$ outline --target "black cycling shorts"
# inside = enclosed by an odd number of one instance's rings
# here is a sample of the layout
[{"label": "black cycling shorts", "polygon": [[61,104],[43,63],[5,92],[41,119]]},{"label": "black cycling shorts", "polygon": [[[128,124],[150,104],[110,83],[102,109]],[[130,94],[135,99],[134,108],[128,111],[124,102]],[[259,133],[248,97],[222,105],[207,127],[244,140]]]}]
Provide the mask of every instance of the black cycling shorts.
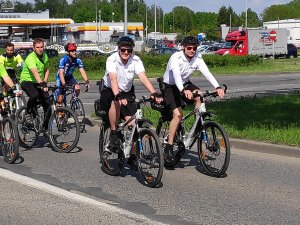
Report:
[{"label": "black cycling shorts", "polygon": [[[164,95],[163,97],[167,107],[172,111],[177,108],[181,107],[185,105],[190,105],[194,103],[195,101],[194,99],[188,100],[190,99],[185,98],[185,96],[181,94],[179,90],[176,85],[171,85],[164,83],[165,86]],[[192,92],[200,89],[195,85],[193,84],[189,81],[184,84],[185,90],[189,90]]]},{"label": "black cycling shorts", "polygon": [[[133,87],[129,92],[123,92],[122,94],[122,98],[126,98],[128,100],[128,104],[125,106],[126,105],[121,105],[121,118],[123,118],[126,116],[132,116],[136,113],[137,109],[135,102],[135,98],[134,89]],[[115,97],[111,88],[107,87],[104,86],[103,90],[101,91],[100,104],[101,110],[108,112],[111,106],[111,104]]]}]

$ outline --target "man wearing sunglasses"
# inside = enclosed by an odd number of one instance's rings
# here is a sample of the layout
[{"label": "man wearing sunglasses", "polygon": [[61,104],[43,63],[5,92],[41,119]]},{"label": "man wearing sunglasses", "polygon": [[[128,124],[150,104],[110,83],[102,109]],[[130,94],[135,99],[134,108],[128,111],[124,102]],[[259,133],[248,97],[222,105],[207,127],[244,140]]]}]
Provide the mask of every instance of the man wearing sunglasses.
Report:
[{"label": "man wearing sunglasses", "polygon": [[201,105],[200,97],[193,98],[193,93],[200,91],[197,86],[190,82],[190,76],[197,70],[199,70],[213,86],[217,91],[218,95],[222,98],[224,97],[224,92],[221,88],[216,80],[209,70],[202,57],[201,54],[196,51],[199,44],[197,39],[192,36],[188,36],[183,39],[181,44],[183,48],[182,51],[174,53],[170,58],[165,72],[163,78],[164,85],[165,89],[163,95],[166,106],[173,112],[173,117],[170,123],[169,130],[168,143],[165,148],[164,155],[167,162],[171,163],[174,159],[173,147],[174,137],[183,115],[182,105],[187,104],[195,104],[196,109]]},{"label": "man wearing sunglasses", "polygon": [[64,97],[63,98],[63,93],[61,91],[67,84],[74,85],[75,85],[75,87],[76,95],[79,96],[80,92],[80,85],[79,85],[77,80],[74,78],[73,74],[75,69],[78,68],[81,75],[86,84],[87,91],[89,89],[90,85],[86,72],[85,72],[83,63],[81,59],[77,58],[77,52],[76,54],[77,46],[75,43],[69,43],[65,46],[65,51],[68,53],[60,59],[58,69],[56,76],[56,80],[58,88],[57,90],[57,94],[58,98],[57,100],[58,104],[62,104]]},{"label": "man wearing sunglasses", "polygon": [[[145,74],[145,69],[141,60],[139,57],[133,54],[134,42],[130,37],[124,36],[118,40],[117,44],[118,46],[118,51],[107,58],[105,74],[103,78],[104,83],[104,87],[101,92],[100,103],[102,109],[108,113],[111,130],[107,151],[116,152],[120,143],[116,129],[120,116],[124,117],[125,121],[129,120],[132,115],[134,115],[137,110],[134,100],[135,96],[133,83],[135,75],[137,75],[142,83],[155,99],[158,103],[162,100]],[[135,157],[133,152],[128,160],[128,164],[134,168]],[[134,121],[132,121],[128,126],[133,125]]]}]

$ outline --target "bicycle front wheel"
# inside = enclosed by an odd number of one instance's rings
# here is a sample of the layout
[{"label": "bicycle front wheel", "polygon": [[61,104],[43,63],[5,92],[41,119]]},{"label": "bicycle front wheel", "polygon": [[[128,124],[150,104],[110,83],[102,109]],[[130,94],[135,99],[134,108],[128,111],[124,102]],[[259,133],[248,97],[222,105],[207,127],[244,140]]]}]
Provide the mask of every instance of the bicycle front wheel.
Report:
[{"label": "bicycle front wheel", "polygon": [[18,131],[19,143],[22,147],[27,148],[31,148],[36,142],[38,138],[39,134],[38,129],[37,130],[38,123],[36,119],[31,114],[27,114],[26,111],[26,106],[23,106],[17,111],[16,116],[17,127]]},{"label": "bicycle front wheel", "polygon": [[124,156],[123,152],[120,148],[119,151],[115,152],[106,151],[106,148],[109,142],[110,130],[110,128],[105,126],[103,123],[100,127],[99,144],[99,151],[101,167],[101,170],[105,173],[112,176],[116,176],[119,175],[123,167],[125,159]]},{"label": "bicycle front wheel", "polygon": [[1,148],[2,154],[4,158],[4,161],[10,164],[14,163],[19,156],[19,141],[17,128],[15,122],[9,117],[4,117],[2,122],[1,133],[2,133],[1,138],[2,147]]},{"label": "bicycle front wheel", "polygon": [[80,124],[80,131],[82,134],[85,130],[85,112],[84,107],[82,101],[78,98],[74,99],[72,99],[70,103],[71,108],[74,112],[76,116],[77,117]]},{"label": "bicycle front wheel", "polygon": [[79,140],[80,133],[79,124],[78,120],[73,111],[65,107],[59,107],[51,116],[49,122],[48,132],[49,134],[49,141],[53,149],[54,150],[58,152],[67,152],[65,153],[72,151],[76,146]]},{"label": "bicycle front wheel", "polygon": [[225,131],[218,123],[212,121],[208,121],[204,123],[204,133],[202,130],[201,136],[198,140],[198,154],[200,162],[204,170],[207,174],[211,176],[220,177],[224,175],[229,165],[230,159],[230,143],[227,135]]},{"label": "bicycle front wheel", "polygon": [[146,128],[142,128],[139,133],[141,142],[139,143],[137,140],[137,147],[136,158],[138,166],[138,170],[143,180],[143,184],[149,187],[156,187],[161,181],[163,173],[164,162],[163,155],[162,151],[160,147],[161,145],[158,136],[150,129]]},{"label": "bicycle front wheel", "polygon": [[11,116],[14,120],[16,118],[16,114],[19,109],[24,106],[26,106],[26,100],[24,96],[23,95],[21,96],[17,96],[11,99],[12,102],[11,106],[12,106],[10,110],[11,112]]}]

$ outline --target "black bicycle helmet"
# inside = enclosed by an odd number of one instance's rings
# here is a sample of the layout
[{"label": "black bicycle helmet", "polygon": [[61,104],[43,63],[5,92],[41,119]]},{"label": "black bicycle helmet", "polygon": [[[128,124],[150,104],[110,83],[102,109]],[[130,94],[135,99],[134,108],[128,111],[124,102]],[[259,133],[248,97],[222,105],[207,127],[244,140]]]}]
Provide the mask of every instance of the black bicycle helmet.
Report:
[{"label": "black bicycle helmet", "polygon": [[117,43],[118,47],[123,46],[129,46],[133,48],[135,45],[133,39],[127,36],[124,36],[120,38]]},{"label": "black bicycle helmet", "polygon": [[198,39],[192,36],[186,36],[182,41],[181,45],[183,46],[190,45],[197,45],[198,47],[199,43]]}]

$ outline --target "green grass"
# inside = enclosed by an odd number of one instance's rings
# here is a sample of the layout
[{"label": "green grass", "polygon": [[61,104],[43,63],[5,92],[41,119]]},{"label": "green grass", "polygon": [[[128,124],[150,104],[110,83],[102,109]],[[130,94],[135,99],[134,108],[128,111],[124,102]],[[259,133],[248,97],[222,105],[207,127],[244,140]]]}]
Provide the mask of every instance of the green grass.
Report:
[{"label": "green grass", "polygon": [[[300,110],[300,94],[293,94],[291,95],[277,95],[265,97],[245,98],[226,100],[207,104],[207,110],[215,113],[213,119],[222,124],[231,138],[238,138],[287,145],[300,147],[300,118],[299,114]],[[151,110],[151,115],[147,110],[144,115],[150,117],[155,127],[160,115],[157,111]],[[190,108],[185,110],[185,115]]]}]

